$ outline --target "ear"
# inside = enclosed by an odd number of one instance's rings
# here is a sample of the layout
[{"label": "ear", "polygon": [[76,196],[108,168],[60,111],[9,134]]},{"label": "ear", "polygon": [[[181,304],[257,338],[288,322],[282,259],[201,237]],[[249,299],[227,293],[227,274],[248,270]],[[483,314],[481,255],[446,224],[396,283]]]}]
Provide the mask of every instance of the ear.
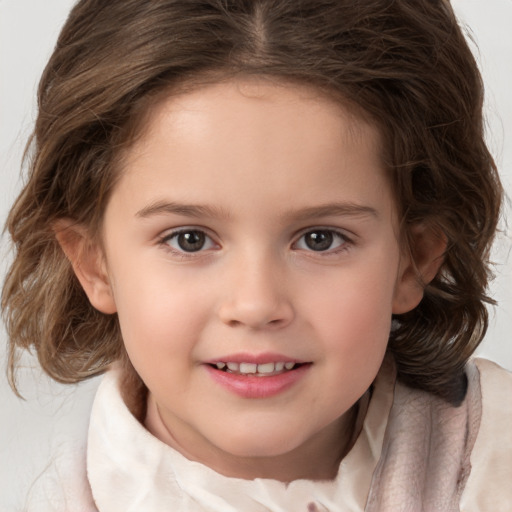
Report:
[{"label": "ear", "polygon": [[93,307],[106,314],[112,314],[117,311],[109,280],[103,251],[98,243],[92,239],[86,228],[69,219],[60,219],[52,225],[57,241],[71,264],[76,275]]},{"label": "ear", "polygon": [[402,314],[412,310],[420,303],[423,297],[425,288],[435,277],[444,260],[444,256],[447,245],[447,238],[437,230],[423,224],[417,224],[410,229],[410,243],[407,253],[403,252],[393,300],[393,314]]}]

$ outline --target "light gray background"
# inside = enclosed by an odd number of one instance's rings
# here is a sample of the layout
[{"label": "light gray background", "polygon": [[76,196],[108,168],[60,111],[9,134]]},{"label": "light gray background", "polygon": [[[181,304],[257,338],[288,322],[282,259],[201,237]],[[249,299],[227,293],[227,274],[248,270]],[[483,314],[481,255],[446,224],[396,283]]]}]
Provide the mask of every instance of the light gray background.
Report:
[{"label": "light gray background", "polygon": [[[8,387],[3,370],[0,375],[0,512],[22,511],[24,497],[30,484],[62,447],[65,439],[84,431],[87,414],[97,382],[93,380],[76,387],[57,386],[40,373],[32,360],[26,357],[24,369],[20,373],[21,390],[27,400],[23,402],[17,399]],[[73,0],[0,0],[0,220],[3,226],[8,209],[20,187],[19,169],[22,151],[35,117],[34,102],[37,82]],[[460,19],[471,27],[471,33],[478,46],[476,53],[483,72],[487,90],[486,111],[488,123],[488,142],[496,158],[508,195],[512,196],[512,76],[512,0],[454,0],[453,5]],[[499,301],[499,307],[492,314],[491,327],[480,353],[512,370],[512,297],[511,216],[509,207],[506,212],[511,228],[502,223],[503,232],[497,243],[494,253],[497,276],[490,293]],[[6,267],[6,241],[4,236],[2,243],[0,273],[4,276]],[[0,365],[5,366],[5,331],[1,329]]]}]

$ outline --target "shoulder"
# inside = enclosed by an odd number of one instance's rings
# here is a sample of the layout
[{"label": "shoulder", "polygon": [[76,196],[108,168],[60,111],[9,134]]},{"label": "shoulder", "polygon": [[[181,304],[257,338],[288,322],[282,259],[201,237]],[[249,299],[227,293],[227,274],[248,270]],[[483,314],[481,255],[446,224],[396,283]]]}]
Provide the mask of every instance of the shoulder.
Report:
[{"label": "shoulder", "polygon": [[66,388],[51,388],[51,398],[55,401],[52,410],[52,429],[46,432],[44,458],[40,457],[37,474],[30,478],[31,485],[25,493],[23,512],[96,512],[88,481],[86,457],[90,412],[100,379],[94,379],[83,385]]},{"label": "shoulder", "polygon": [[[511,403],[510,400],[512,396],[512,372],[508,371],[497,364],[489,360],[481,358],[475,358],[469,364],[474,366],[478,370],[482,400],[482,413],[487,414],[510,417],[512,413]],[[499,401],[505,399],[505,403]]]},{"label": "shoulder", "polygon": [[512,508],[512,378],[512,374],[491,361],[477,358],[472,361],[469,366],[474,368],[478,373],[479,391],[481,398],[481,413],[478,431],[471,455],[471,470],[461,502],[461,510],[465,512],[473,512],[485,510],[491,510],[495,512],[509,512]]},{"label": "shoulder", "polygon": [[26,512],[97,512],[88,482],[86,471],[86,445],[85,440],[70,441],[60,445],[58,452],[54,454],[53,460],[35,482],[32,487],[27,498]]},{"label": "shoulder", "polygon": [[511,512],[512,505],[512,375],[490,361],[476,359],[469,362],[466,369],[468,386],[465,398],[459,406],[451,405],[440,398],[424,391],[411,388],[397,381],[394,389],[393,404],[388,419],[380,460],[374,473],[366,511],[401,510],[434,510],[470,512]]}]

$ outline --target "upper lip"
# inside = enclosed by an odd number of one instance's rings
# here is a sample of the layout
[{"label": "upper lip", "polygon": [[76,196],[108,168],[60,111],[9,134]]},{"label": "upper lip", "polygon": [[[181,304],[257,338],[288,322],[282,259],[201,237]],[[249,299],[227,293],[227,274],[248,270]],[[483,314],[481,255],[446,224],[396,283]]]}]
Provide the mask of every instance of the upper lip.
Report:
[{"label": "upper lip", "polygon": [[307,362],[299,359],[276,353],[263,353],[259,354],[243,353],[238,353],[234,354],[225,355],[205,361],[206,364],[214,364],[220,362],[249,363],[258,364],[256,365],[262,364],[280,362],[292,362],[296,364],[301,364]]}]

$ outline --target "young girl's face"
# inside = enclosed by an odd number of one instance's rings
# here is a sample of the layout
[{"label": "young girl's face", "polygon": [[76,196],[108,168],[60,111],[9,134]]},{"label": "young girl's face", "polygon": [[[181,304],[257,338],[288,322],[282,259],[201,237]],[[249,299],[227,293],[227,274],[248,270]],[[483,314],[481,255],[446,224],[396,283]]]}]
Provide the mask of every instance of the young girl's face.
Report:
[{"label": "young girl's face", "polygon": [[252,80],[239,80],[209,86],[164,101],[155,110],[143,135],[129,151],[122,174],[105,212],[103,234],[105,285],[101,294],[101,275],[88,293],[94,305],[106,312],[117,311],[126,349],[135,368],[150,390],[150,403],[147,424],[156,434],[190,458],[201,461],[223,473],[236,476],[276,476],[282,479],[331,476],[350,432],[350,409],[374,380],[384,356],[393,312],[401,313],[415,306],[420,296],[412,292],[410,262],[400,254],[396,213],[392,193],[380,157],[379,131],[310,88]]}]

